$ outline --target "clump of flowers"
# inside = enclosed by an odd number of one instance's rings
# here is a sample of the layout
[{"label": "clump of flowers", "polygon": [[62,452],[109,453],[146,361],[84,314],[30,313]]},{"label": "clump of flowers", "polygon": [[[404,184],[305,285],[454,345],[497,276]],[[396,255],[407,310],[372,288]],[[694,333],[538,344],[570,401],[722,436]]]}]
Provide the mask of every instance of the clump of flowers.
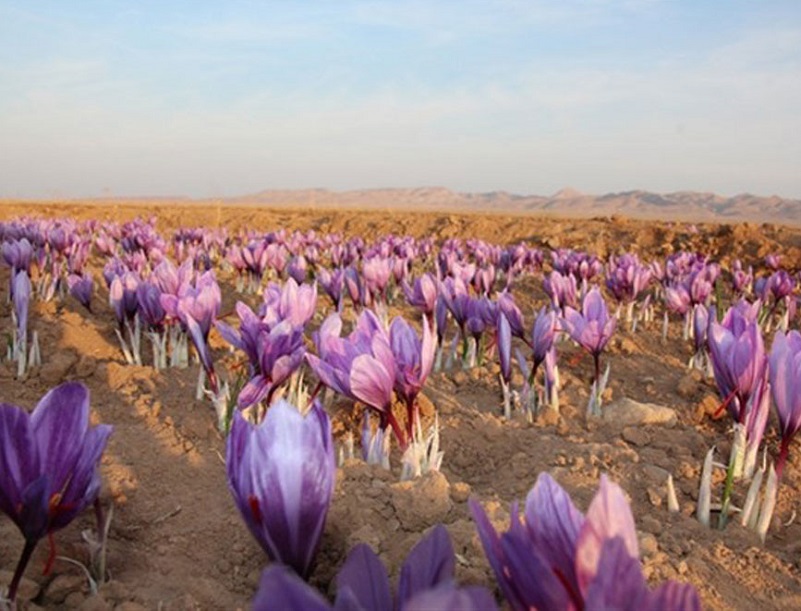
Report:
[{"label": "clump of flowers", "polygon": [[641,572],[636,530],[630,507],[622,489],[602,475],[600,486],[585,515],[578,512],[567,493],[546,473],[542,473],[526,498],[525,521],[521,523],[516,503],[512,505],[510,528],[502,533],[496,532],[478,501],[471,498],[470,506],[484,550],[505,598],[512,610],[549,609],[654,609],[693,610],[700,609],[699,597],[691,585],[670,581],[653,590],[649,589]]}]

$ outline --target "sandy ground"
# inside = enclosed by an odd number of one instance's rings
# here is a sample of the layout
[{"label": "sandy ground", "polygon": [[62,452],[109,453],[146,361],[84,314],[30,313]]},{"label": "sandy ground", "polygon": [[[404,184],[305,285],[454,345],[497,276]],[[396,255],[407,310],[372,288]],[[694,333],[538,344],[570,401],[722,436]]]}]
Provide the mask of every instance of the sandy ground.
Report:
[{"label": "sandy ground", "polygon": [[[467,371],[454,369],[432,375],[424,391],[440,418],[445,456],[442,473],[400,484],[397,455],[390,473],[355,462],[339,470],[336,491],[312,582],[326,592],[349,547],[359,541],[373,545],[395,576],[403,558],[425,529],[440,521],[448,526],[459,558],[458,577],[462,582],[494,585],[466,505],[472,494],[504,528],[511,500],[523,499],[541,471],[550,471],[584,511],[605,472],[629,493],[640,537],[645,573],[654,584],[668,578],[694,583],[707,609],[801,608],[801,520],[795,519],[801,497],[801,451],[793,444],[772,527],[763,546],[756,535],[731,521],[724,531],[704,529],[694,517],[701,462],[713,444],[727,456],[729,419],[712,420],[717,395],[713,384],[685,371],[692,347],[681,338],[680,323],[673,322],[667,343],[661,343],[661,321],[631,333],[621,324],[607,356],[611,369],[611,401],[625,397],[675,408],[679,421],[673,426],[624,427],[585,420],[591,360],[567,341],[559,346],[563,382],[561,418],[550,422],[504,421],[500,415],[500,390],[495,363]],[[162,372],[124,364],[114,333],[114,323],[104,286],[95,297],[92,316],[71,298],[32,306],[31,325],[40,335],[44,365],[19,381],[10,363],[0,362],[0,400],[32,408],[48,388],[65,380],[80,379],[91,389],[93,418],[116,427],[103,460],[104,502],[115,506],[109,546],[109,581],[92,597],[79,568],[58,560],[51,575],[42,574],[49,547],[42,542],[28,569],[22,596],[35,599],[30,608],[135,609],[246,609],[267,559],[244,527],[228,491],[224,471],[224,439],[217,433],[211,405],[193,398],[198,366]],[[482,238],[502,245],[524,241],[546,249],[562,246],[582,248],[603,257],[624,247],[649,260],[683,249],[702,251],[725,264],[734,256],[758,265],[766,253],[781,250],[785,267],[801,268],[801,232],[778,226],[745,224],[714,226],[634,222],[619,218],[575,221],[526,216],[298,210],[168,205],[95,206],[71,203],[59,205],[6,204],[0,208],[0,221],[23,214],[123,220],[154,215],[164,236],[179,227],[227,227],[233,232],[243,228],[268,231],[283,228],[369,237],[387,233],[444,238]],[[22,547],[22,538],[9,520],[0,517],[0,584],[7,584]],[[94,525],[89,512],[56,536],[59,554],[82,562],[87,558],[79,532]],[[514,292],[529,325],[535,310],[546,303],[540,275],[517,283]],[[339,403],[330,407],[338,437],[354,424],[351,407]],[[667,511],[664,481],[669,472],[675,478],[681,511],[675,515]],[[235,359],[215,331],[211,341],[218,367]],[[219,273],[224,295],[223,311],[230,311],[237,298],[231,279]],[[0,329],[11,329],[10,307],[3,298],[0,308]],[[766,438],[771,453],[777,450],[776,420],[772,415]],[[316,324],[328,313],[329,303],[321,295]],[[7,287],[8,269],[0,267],[0,286]],[[405,305],[398,312],[414,315]]]}]

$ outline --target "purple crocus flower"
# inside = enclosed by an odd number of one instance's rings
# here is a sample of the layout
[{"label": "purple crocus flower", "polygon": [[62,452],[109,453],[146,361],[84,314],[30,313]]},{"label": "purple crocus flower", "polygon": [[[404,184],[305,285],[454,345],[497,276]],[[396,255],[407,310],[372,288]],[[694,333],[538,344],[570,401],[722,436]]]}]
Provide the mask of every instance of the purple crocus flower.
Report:
[{"label": "purple crocus flower", "polygon": [[318,548],[334,488],[336,467],[334,447],[328,416],[318,401],[314,403],[305,417],[293,406],[281,399],[268,409],[266,417],[260,424],[254,425],[246,420],[239,411],[235,412],[231,430],[227,443],[226,460],[229,487],[239,510],[251,533],[272,560],[289,566],[305,579],[309,576]]},{"label": "purple crocus flower", "polygon": [[314,589],[283,566],[270,566],[263,572],[259,589],[252,605],[255,611],[280,608],[289,611],[369,611],[379,610],[418,611],[430,610],[493,611],[498,608],[489,591],[481,587],[459,587],[454,580],[455,556],[450,538],[444,526],[438,524],[410,552],[402,565],[397,595],[394,601],[386,569],[373,551],[365,544],[359,544],[352,548],[336,579],[337,593],[333,607]]},{"label": "purple crocus flower", "polygon": [[593,355],[595,366],[595,374],[594,381],[600,384],[600,365],[599,358],[601,353],[611,337],[616,327],[616,319],[609,316],[605,301],[598,288],[594,287],[584,297],[581,313],[570,307],[566,307],[563,322],[565,329],[573,339]]},{"label": "purple crocus flower", "polygon": [[303,255],[299,255],[292,258],[287,266],[287,274],[299,284],[303,283],[306,279],[308,271],[308,264],[306,259]]},{"label": "purple crocus flower", "polygon": [[544,306],[538,313],[533,326],[531,336],[531,345],[533,353],[533,361],[532,376],[536,374],[537,369],[541,363],[545,360],[547,353],[552,349],[556,335],[559,330],[559,318],[557,314],[554,310],[547,310]]},{"label": "purple crocus flower", "polygon": [[436,280],[432,274],[426,273],[415,279],[413,286],[411,288],[406,281],[401,284],[408,303],[412,306],[418,308],[429,320],[429,322],[433,322],[433,316],[437,301],[438,291]]},{"label": "purple crocus flower", "polygon": [[242,389],[238,398],[239,407],[244,408],[266,399],[268,405],[275,390],[289,378],[302,364],[305,351],[302,328],[295,327],[290,320],[285,320],[273,327],[259,326],[257,330],[257,338],[247,337],[248,329],[244,324],[241,329],[244,345],[255,346],[256,361],[251,361],[255,375]]},{"label": "purple crocus flower", "polygon": [[403,318],[399,316],[394,318],[390,325],[389,334],[390,344],[396,365],[394,389],[407,406],[407,438],[411,438],[419,419],[417,402],[417,398],[433,366],[436,348],[435,340],[429,326],[427,319],[423,316],[422,327],[422,340],[417,334],[410,324]]},{"label": "purple crocus flower", "polygon": [[756,320],[749,320],[749,314],[744,313],[741,308],[731,307],[721,323],[710,322],[708,333],[708,344],[715,380],[722,398],[736,422],[744,424],[748,412],[759,405],[760,393],[766,373],[767,363],[761,331]]},{"label": "purple crocus flower", "polygon": [[353,400],[362,402],[379,414],[381,429],[391,426],[402,448],[406,446],[407,440],[391,409],[397,366],[388,335],[378,318],[371,310],[363,310],[352,333],[346,338],[340,337],[342,321],[336,313],[326,318],[315,338],[319,356],[308,354],[305,358],[323,384]]},{"label": "purple crocus flower", "polygon": [[554,308],[564,312],[566,307],[577,307],[577,284],[575,276],[569,273],[564,275],[558,271],[554,271],[548,276],[546,276],[543,282],[543,288],[550,299]]},{"label": "purple crocus flower", "polygon": [[0,508],[19,528],[25,539],[24,549],[9,588],[9,598],[13,601],[23,572],[39,540],[70,523],[78,514],[97,499],[101,485],[99,461],[113,427],[107,425],[89,426],[89,392],[81,383],[70,382],[54,388],[47,392],[30,415],[22,408],[3,403],[0,407]]},{"label": "purple crocus flower", "polygon": [[268,325],[273,326],[284,320],[289,320],[293,326],[302,329],[313,316],[316,310],[317,300],[317,289],[316,284],[298,284],[291,276],[282,286],[272,283],[268,284],[263,293],[263,305],[258,313]]},{"label": "purple crocus flower", "polygon": [[542,473],[527,497],[525,507],[525,523],[520,521],[516,502],[512,505],[510,529],[498,535],[478,502],[472,498],[469,504],[486,555],[506,599],[513,610],[551,609],[620,608],[657,610],[668,609],[700,610],[700,603],[693,586],[668,581],[655,590],[649,590],[640,569],[637,536],[630,507],[622,489],[602,475],[599,489],[584,516],[576,509],[568,495],[547,473]]},{"label": "purple crocus flower", "polygon": [[779,455],[776,465],[776,474],[780,479],[787,458],[791,441],[801,427],[801,335],[797,330],[793,330],[788,333],[776,332],[769,357],[769,379],[781,431],[781,443]]},{"label": "purple crocus flower", "polygon": [[342,301],[344,285],[344,271],[340,268],[336,268],[330,271],[321,267],[316,271],[316,278],[322,287],[324,291],[332,301],[336,311],[340,312],[342,308]]},{"label": "purple crocus flower", "polygon": [[505,291],[499,295],[496,303],[498,311],[503,313],[509,322],[512,335],[524,341],[527,341],[525,334],[525,327],[522,314],[515,302],[512,294]]},{"label": "purple crocus flower", "polygon": [[379,256],[375,256],[363,261],[362,268],[362,276],[364,288],[372,297],[373,301],[382,302],[386,302],[386,293],[389,281],[392,275],[392,260]]},{"label": "purple crocus flower", "polygon": [[70,274],[67,279],[67,283],[70,294],[90,312],[92,312],[91,301],[94,288],[94,283],[91,274],[87,272],[82,275]]},{"label": "purple crocus flower", "polygon": [[27,271],[22,270],[16,273],[13,279],[13,303],[17,326],[17,345],[25,352],[27,344],[27,334],[29,313],[32,287]]},{"label": "purple crocus flower", "polygon": [[137,314],[138,308],[137,289],[140,279],[136,273],[132,272],[126,272],[121,276],[116,276],[111,282],[109,290],[109,300],[115,314],[120,330],[122,330],[125,323],[133,320]]}]

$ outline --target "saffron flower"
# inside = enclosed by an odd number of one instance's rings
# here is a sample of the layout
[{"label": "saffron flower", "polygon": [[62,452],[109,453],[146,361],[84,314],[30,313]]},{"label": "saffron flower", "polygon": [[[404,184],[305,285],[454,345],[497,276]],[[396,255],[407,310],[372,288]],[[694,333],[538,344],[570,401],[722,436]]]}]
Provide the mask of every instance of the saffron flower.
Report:
[{"label": "saffron flower", "polygon": [[419,420],[417,398],[433,367],[436,348],[435,340],[428,323],[427,319],[423,317],[422,340],[408,322],[399,316],[394,318],[390,326],[389,335],[390,344],[396,365],[394,390],[407,406],[407,438],[411,439]]},{"label": "saffron flower", "polygon": [[280,400],[270,407],[264,420],[255,425],[247,421],[239,411],[235,412],[231,431],[227,443],[226,462],[229,487],[238,508],[251,533],[272,560],[289,566],[305,579],[310,573],[319,545],[334,488],[336,463],[329,419],[319,402],[314,402],[306,417],[288,402]]},{"label": "saffron flower", "polygon": [[584,296],[581,313],[570,307],[566,307],[563,322],[565,329],[574,341],[579,344],[592,355],[594,362],[594,368],[593,391],[590,398],[589,411],[596,414],[600,407],[600,398],[603,392],[604,380],[601,376],[600,369],[600,355],[616,328],[616,319],[609,316],[606,304],[598,288],[594,287]]},{"label": "saffron flower", "polygon": [[653,591],[648,588],[640,569],[637,536],[630,507],[622,489],[602,475],[599,489],[591,503],[586,515],[582,515],[574,506],[569,496],[547,473],[542,473],[529,493],[525,505],[525,523],[520,521],[516,502],[512,505],[510,529],[498,535],[478,502],[472,498],[469,503],[485,553],[506,599],[512,610],[610,608],[695,610],[701,607],[693,586],[668,581]]},{"label": "saffron flower", "polygon": [[786,334],[780,331],[776,333],[769,357],[769,379],[781,431],[781,443],[779,455],[776,465],[776,473],[780,479],[788,455],[790,443],[801,427],[801,335],[798,331],[794,330]]},{"label": "saffron flower", "polygon": [[97,499],[101,483],[99,461],[113,427],[107,425],[89,426],[89,391],[77,381],[63,384],[48,391],[30,414],[19,407],[2,403],[0,408],[0,509],[17,525],[25,540],[23,551],[10,585],[8,597],[13,601],[26,566],[39,540],[66,526],[82,511]]}]

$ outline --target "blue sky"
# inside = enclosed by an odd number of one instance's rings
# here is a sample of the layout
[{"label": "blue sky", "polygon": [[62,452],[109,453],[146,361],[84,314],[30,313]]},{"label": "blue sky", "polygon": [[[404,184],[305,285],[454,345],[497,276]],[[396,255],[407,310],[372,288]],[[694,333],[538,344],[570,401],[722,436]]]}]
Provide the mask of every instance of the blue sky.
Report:
[{"label": "blue sky", "polygon": [[675,0],[431,0],[243,1],[0,1],[0,197],[143,195],[228,196],[272,188],[357,188],[443,186],[456,190],[548,194],[568,185],[585,192],[602,193],[640,188],[661,192],[685,190],[801,196],[801,1]]}]

